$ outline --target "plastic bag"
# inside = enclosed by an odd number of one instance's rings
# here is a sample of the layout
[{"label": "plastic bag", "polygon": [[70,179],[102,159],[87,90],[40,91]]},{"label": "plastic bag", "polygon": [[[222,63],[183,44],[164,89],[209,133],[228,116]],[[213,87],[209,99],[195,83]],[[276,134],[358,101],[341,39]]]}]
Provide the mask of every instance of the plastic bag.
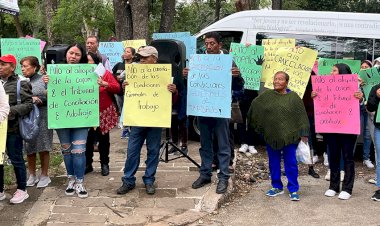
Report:
[{"label": "plastic bag", "polygon": [[296,157],[297,161],[302,163],[305,164],[312,164],[311,160],[310,149],[309,145],[301,140],[298,145],[297,149],[296,150]]}]

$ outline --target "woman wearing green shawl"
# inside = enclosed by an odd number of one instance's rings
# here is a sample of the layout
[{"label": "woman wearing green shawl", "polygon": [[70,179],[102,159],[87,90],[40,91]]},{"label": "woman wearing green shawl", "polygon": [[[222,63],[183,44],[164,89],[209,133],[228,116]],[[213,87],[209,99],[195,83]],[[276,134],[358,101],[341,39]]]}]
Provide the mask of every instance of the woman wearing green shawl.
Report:
[{"label": "woman wearing green shawl", "polygon": [[273,86],[275,90],[266,90],[252,102],[248,115],[249,125],[257,130],[264,137],[267,147],[272,188],[265,195],[273,197],[284,193],[281,178],[281,155],[284,159],[285,172],[288,180],[287,187],[290,193],[290,197],[292,201],[298,201],[299,197],[298,190],[299,190],[298,177],[298,169],[296,157],[296,152],[297,146],[301,138],[303,142],[307,143],[309,131],[309,124],[307,114],[302,99],[294,92],[290,91],[287,87],[289,79],[289,75],[283,71],[279,71],[274,76]]}]

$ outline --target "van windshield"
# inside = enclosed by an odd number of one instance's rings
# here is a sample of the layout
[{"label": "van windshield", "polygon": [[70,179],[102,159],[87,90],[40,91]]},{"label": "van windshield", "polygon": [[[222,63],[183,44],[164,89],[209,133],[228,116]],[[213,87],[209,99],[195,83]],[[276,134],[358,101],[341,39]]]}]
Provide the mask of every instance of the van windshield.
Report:
[{"label": "van windshield", "polygon": [[[242,38],[243,32],[241,31],[218,31],[218,33],[222,36],[223,50],[226,50],[224,51],[229,52],[229,49],[232,42],[240,43]],[[205,53],[206,47],[205,49],[204,40],[204,35],[203,35],[197,38],[197,54],[201,54]]]},{"label": "van windshield", "polygon": [[[272,33],[257,33],[256,38],[256,44],[261,46],[262,39],[285,38],[296,38],[296,45],[307,47],[318,51],[318,57],[321,58],[352,59],[363,60],[367,59],[371,61],[380,55],[379,49],[374,46],[380,46],[380,40],[361,38],[342,37],[330,36],[306,35],[300,34]],[[376,45],[374,43],[376,40]]]}]

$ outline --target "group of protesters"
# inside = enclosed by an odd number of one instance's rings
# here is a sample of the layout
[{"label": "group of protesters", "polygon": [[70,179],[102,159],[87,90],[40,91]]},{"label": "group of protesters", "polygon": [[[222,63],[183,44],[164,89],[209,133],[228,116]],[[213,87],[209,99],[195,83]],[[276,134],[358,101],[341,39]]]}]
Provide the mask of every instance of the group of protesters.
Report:
[{"label": "group of protesters", "polygon": [[[286,72],[279,71],[274,74],[273,83],[274,90],[268,89],[259,95],[257,91],[244,89],[244,81],[237,66],[233,63],[230,74],[220,76],[232,76],[232,101],[239,103],[243,121],[237,125],[240,143],[239,152],[249,155],[257,153],[256,147],[262,139],[266,144],[272,187],[266,192],[267,196],[276,196],[284,193],[283,185],[281,181],[281,159],[283,158],[288,184],[289,196],[292,201],[299,201],[298,169],[296,155],[297,146],[300,142],[309,143],[311,150],[315,151],[312,163],[316,162],[319,154],[317,150],[313,106],[313,99],[319,95],[309,85],[303,101],[297,94],[288,88],[289,76]],[[0,87],[0,122],[8,118],[8,125],[6,147],[8,156],[16,174],[17,189],[10,200],[11,204],[21,203],[29,197],[26,187],[36,186],[40,188],[48,186],[51,181],[49,177],[49,153],[52,149],[53,131],[47,127],[47,94],[49,90],[49,76],[44,67],[40,65],[37,58],[32,56],[19,59],[23,77],[16,75],[17,58],[8,54],[0,57],[0,75],[2,83]],[[56,129],[60,143],[68,180],[65,194],[71,196],[77,194],[81,199],[89,196],[84,184],[85,174],[93,171],[93,152],[96,147],[99,151],[102,176],[109,176],[110,131],[118,124],[124,101],[124,90],[129,84],[125,74],[125,64],[156,64],[159,57],[157,49],[152,46],[143,46],[137,50],[131,47],[126,47],[122,57],[122,61],[111,68],[106,56],[99,53],[99,39],[95,36],[89,36],[86,41],[86,48],[77,43],[68,46],[64,55],[66,64],[102,64],[106,70],[97,80],[99,87],[99,128],[72,128]],[[229,118],[205,117],[198,117],[198,124],[200,132],[200,149],[201,165],[199,170],[200,176],[191,186],[194,190],[211,183],[212,172],[218,168],[216,193],[221,194],[227,192],[229,178],[233,170],[232,166],[235,148],[234,137],[234,125]],[[147,149],[146,169],[143,178],[147,194],[155,194],[155,176],[159,161],[162,127],[122,127],[122,138],[128,137],[128,147],[121,187],[116,190],[116,194],[125,194],[135,188],[136,180],[135,174],[139,166],[142,147],[145,142]],[[330,185],[324,196],[332,197],[339,193],[338,199],[346,200],[351,197],[355,178],[354,153],[358,135],[326,133],[322,134],[326,147],[329,170],[326,179],[330,180]],[[364,137],[364,146],[363,163],[369,168],[375,168],[369,159],[370,142],[375,143],[375,150],[380,150],[380,124],[375,121],[380,98],[380,84],[372,88],[369,97],[365,97],[360,89],[352,94],[361,106],[362,126]],[[189,68],[183,68],[183,78],[175,77],[173,82],[167,85],[167,89],[172,95],[173,114],[172,119],[172,137],[176,144],[180,145],[181,154],[187,155],[187,131],[188,119],[186,115],[187,79]],[[33,103],[38,106],[40,113],[39,131],[38,138],[32,141],[24,142],[19,131],[19,118],[32,112]],[[210,32],[204,36],[205,54],[226,54],[222,47],[221,36],[216,32]],[[350,68],[345,64],[335,64],[330,74],[352,74]],[[0,200],[4,200],[6,196],[4,190],[4,166],[0,164]],[[371,198],[380,202],[380,180],[372,179],[379,188]],[[377,178],[380,178],[380,151],[376,151],[377,157],[376,168]],[[41,161],[41,175],[36,175],[36,162],[37,152]],[[362,70],[373,67],[372,61],[362,61]],[[315,178],[320,178],[311,164],[308,173]],[[24,149],[27,155],[28,174],[24,162],[23,153]],[[379,61],[374,62],[375,66],[380,65]],[[21,98],[18,102],[17,93]]]}]

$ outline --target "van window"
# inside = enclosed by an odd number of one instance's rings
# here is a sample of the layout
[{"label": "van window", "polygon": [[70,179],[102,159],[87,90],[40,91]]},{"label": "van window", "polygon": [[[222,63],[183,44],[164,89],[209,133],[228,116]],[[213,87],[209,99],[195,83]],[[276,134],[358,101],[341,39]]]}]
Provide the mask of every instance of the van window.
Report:
[{"label": "van window", "polygon": [[[223,46],[222,48],[228,52],[231,44],[233,42],[240,43],[242,38],[243,32],[241,31],[218,31],[218,32],[222,37],[221,42],[222,40]],[[202,54],[205,53],[204,39],[204,35],[203,35],[197,38],[197,52],[198,54]]]},{"label": "van window", "polygon": [[[318,51],[318,57],[322,58],[355,59],[361,60],[365,59],[372,60],[374,52],[373,43],[374,39],[354,38],[343,37],[329,36],[307,35],[301,34],[284,34],[274,33],[257,33],[256,40],[256,45],[261,45],[262,39],[275,38],[296,38],[296,45],[307,47]],[[380,52],[377,53],[380,55]]]}]

